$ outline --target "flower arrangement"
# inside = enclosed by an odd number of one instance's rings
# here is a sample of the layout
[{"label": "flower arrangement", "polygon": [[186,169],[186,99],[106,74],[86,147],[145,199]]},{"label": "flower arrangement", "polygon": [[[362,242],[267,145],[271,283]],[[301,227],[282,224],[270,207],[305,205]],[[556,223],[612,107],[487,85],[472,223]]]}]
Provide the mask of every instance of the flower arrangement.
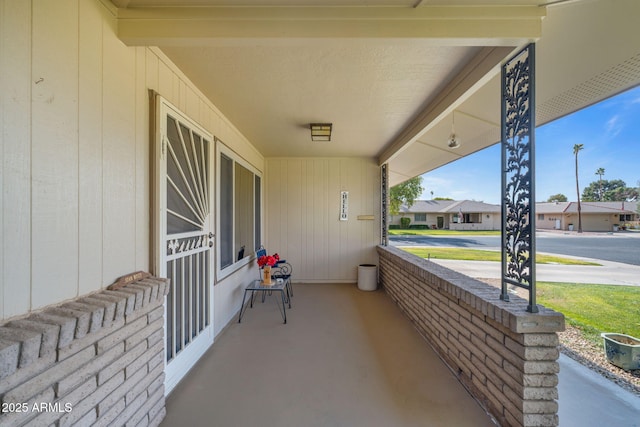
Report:
[{"label": "flower arrangement", "polygon": [[276,252],[274,255],[265,255],[258,257],[257,261],[258,265],[262,270],[262,283],[269,286],[273,283],[271,276],[271,268],[279,262],[279,256]]},{"label": "flower arrangement", "polygon": [[280,258],[278,254],[276,253],[273,255],[266,255],[260,256],[257,260],[258,266],[261,268],[268,266],[272,267],[272,266],[276,265]]}]

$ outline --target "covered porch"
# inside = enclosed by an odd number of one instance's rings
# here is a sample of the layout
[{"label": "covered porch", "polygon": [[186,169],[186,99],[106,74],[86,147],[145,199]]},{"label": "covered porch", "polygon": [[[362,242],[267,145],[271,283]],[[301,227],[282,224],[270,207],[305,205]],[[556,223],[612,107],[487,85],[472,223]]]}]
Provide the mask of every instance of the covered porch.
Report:
[{"label": "covered porch", "polygon": [[[269,425],[489,425],[557,425],[558,339],[556,332],[565,328],[562,314],[542,308],[539,314],[526,313],[527,301],[516,297],[510,303],[499,300],[499,289],[392,247],[379,246],[381,290],[371,293],[360,291],[351,284],[298,285],[287,324],[282,324],[275,301],[252,308],[241,324],[230,323],[222,335],[228,344],[213,350],[202,366],[196,366],[173,396],[177,415],[182,413],[197,425],[205,417],[222,418],[224,424],[241,426],[267,416]],[[212,392],[220,402],[205,405]],[[213,384],[226,384],[220,389]]]},{"label": "covered porch", "polygon": [[[635,20],[639,6],[635,0],[591,1],[486,0],[480,7],[463,0],[425,2],[409,0],[351,1],[247,1],[241,8],[232,0],[95,0],[0,0],[0,225],[0,396],[2,403],[35,402],[74,408],[72,413],[0,413],[0,424],[159,424],[165,415],[165,396],[191,391],[179,382],[197,363],[218,337],[232,341],[211,351],[231,351],[243,290],[259,274],[254,255],[261,245],[285,255],[294,267],[294,282],[327,286],[356,282],[359,263],[377,263],[385,291],[402,310],[402,317],[386,299],[375,300],[390,326],[410,320],[420,333],[402,327],[391,334],[378,318],[366,316],[368,302],[337,289],[330,305],[346,309],[343,322],[334,325],[330,310],[314,325],[295,317],[304,302],[292,309],[290,330],[307,326],[314,337],[276,336],[291,357],[313,362],[314,355],[338,358],[318,374],[275,353],[279,370],[245,365],[263,357],[243,347],[227,370],[231,377],[255,374],[263,384],[291,385],[290,394],[302,391],[289,374],[335,378],[339,395],[326,385],[289,397],[299,406],[312,397],[334,399],[335,408],[313,414],[318,423],[352,417],[337,398],[362,394],[380,405],[380,419],[411,422],[443,414],[458,417],[456,402],[477,415],[489,410],[502,425],[556,425],[557,330],[563,326],[558,313],[525,314],[526,303],[499,301],[493,291],[459,274],[432,268],[383,246],[387,211],[384,202],[387,188],[500,141],[500,67],[522,47],[537,44],[537,126],[640,83]],[[261,402],[248,386],[234,389],[223,381],[209,391],[221,402]],[[170,288],[153,279],[119,291],[106,290],[116,280],[142,271],[172,281]],[[340,336],[349,325],[362,326],[341,351],[318,347],[325,337]],[[320,122],[333,124],[331,141],[311,142],[309,125]],[[248,337],[234,336],[246,345],[266,339],[257,330]],[[248,313],[244,327],[260,319],[261,306]],[[299,296],[312,302],[318,287],[309,285]],[[447,146],[454,122],[461,143]],[[415,383],[396,357],[417,371]],[[343,386],[338,380],[346,370],[350,378]],[[445,383],[434,395],[431,385]],[[364,381],[376,369],[381,376]]]}]

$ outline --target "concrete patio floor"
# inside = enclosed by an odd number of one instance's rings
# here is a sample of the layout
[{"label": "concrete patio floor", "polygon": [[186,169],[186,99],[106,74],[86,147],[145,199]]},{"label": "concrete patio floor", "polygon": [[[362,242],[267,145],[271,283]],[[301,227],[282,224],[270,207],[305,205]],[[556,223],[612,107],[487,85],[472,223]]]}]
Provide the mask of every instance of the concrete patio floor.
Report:
[{"label": "concrete patio floor", "polygon": [[167,399],[167,415],[161,426],[249,426],[254,425],[288,427],[333,426],[493,426],[492,420],[464,388],[383,291],[360,292],[354,284],[305,284],[295,286],[291,310],[287,310],[288,325],[283,324],[273,296],[247,310],[240,325],[233,321],[217,339],[213,346]]},{"label": "concrete patio floor", "polygon": [[[167,399],[167,415],[161,426],[202,426],[241,427],[253,425],[287,427],[368,426],[493,426],[493,421],[467,392],[390,299],[383,291],[369,292],[359,291],[355,284],[305,284],[295,286],[291,310],[287,310],[288,325],[283,324],[274,296],[246,311],[241,324],[234,320],[218,338],[213,346]],[[560,359],[559,390],[559,425],[563,427],[614,425],[624,427],[640,426],[640,399],[562,354]]]}]

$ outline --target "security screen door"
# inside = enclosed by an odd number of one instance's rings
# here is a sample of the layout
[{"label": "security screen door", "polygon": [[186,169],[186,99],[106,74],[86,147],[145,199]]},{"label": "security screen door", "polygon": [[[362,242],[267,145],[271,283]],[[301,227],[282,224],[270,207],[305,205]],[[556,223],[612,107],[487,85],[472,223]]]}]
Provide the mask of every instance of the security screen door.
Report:
[{"label": "security screen door", "polygon": [[165,303],[166,367],[165,390],[167,394],[213,342],[212,311],[212,288],[213,284],[212,269],[214,246],[212,227],[213,174],[211,156],[214,152],[212,136],[166,101],[159,97],[157,108],[159,112],[158,122],[159,132],[157,148],[158,164],[157,196],[159,208],[158,223],[159,263],[160,276],[171,279],[171,287]]}]

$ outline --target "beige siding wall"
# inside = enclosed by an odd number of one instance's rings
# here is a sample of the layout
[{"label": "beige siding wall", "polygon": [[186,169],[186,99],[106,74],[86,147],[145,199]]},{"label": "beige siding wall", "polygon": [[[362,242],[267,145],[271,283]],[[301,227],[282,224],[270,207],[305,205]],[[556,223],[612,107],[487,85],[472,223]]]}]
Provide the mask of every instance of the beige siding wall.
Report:
[{"label": "beige siding wall", "polygon": [[[159,93],[220,139],[260,171],[264,168],[263,159],[257,151],[161,52],[155,49],[126,47],[116,38],[113,11],[97,0],[46,0],[28,1],[0,0],[0,220],[0,319],[8,318],[105,287],[122,275],[138,270],[151,270],[153,253],[150,247],[150,192],[149,88]],[[239,286],[240,278],[227,278],[229,286]],[[234,300],[215,303],[240,305]]]},{"label": "beige siding wall", "polygon": [[[619,224],[619,219],[617,215],[605,214],[582,213],[581,217],[582,223],[582,231],[613,231],[613,224]],[[568,231],[569,224],[573,224],[573,230],[578,231],[578,215],[573,213],[564,217],[563,229]]]},{"label": "beige siding wall", "polygon": [[[271,158],[266,161],[265,189],[268,196],[266,201],[265,245],[269,253],[277,252],[287,259],[294,268],[294,282],[353,282],[357,280],[357,265],[364,263],[377,263],[375,246],[380,240],[380,171],[374,160],[358,159],[297,159]],[[348,191],[348,221],[339,221],[341,191]],[[366,215],[373,215],[375,220],[357,219]]]}]

